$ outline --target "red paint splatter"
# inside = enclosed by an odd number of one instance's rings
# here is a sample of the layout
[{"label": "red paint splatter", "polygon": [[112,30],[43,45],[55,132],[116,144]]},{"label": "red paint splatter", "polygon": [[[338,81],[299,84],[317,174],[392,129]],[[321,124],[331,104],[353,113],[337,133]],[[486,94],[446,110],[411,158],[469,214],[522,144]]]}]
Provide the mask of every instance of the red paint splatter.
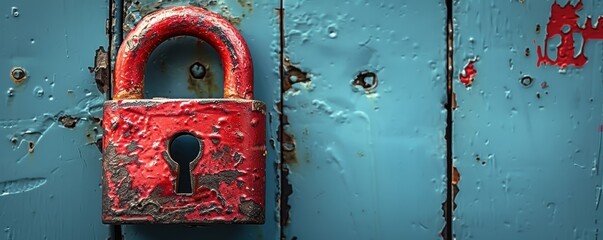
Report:
[{"label": "red paint splatter", "polygon": [[468,63],[464,68],[463,72],[460,73],[459,76],[460,81],[467,87],[471,86],[477,73],[477,71],[475,68],[474,64],[477,60],[477,58],[473,59],[470,59]]},{"label": "red paint splatter", "polygon": [[[579,16],[577,12],[584,7],[581,0],[574,5],[569,2],[563,7],[559,3],[554,2],[551,9],[551,15],[547,24],[547,33],[545,41],[543,45],[537,47],[538,55],[537,67],[544,64],[559,66],[560,68],[564,68],[570,65],[581,67],[587,62],[587,58],[584,54],[584,45],[590,40],[603,40],[603,18],[599,17],[597,21],[597,26],[593,27],[591,17],[587,17],[584,27],[578,24]],[[555,60],[551,59],[547,54],[546,49],[549,40],[557,35],[561,36],[561,43],[557,48],[557,56]],[[575,52],[574,43],[574,33],[580,33],[583,37],[581,48],[576,56]],[[541,50],[544,46],[545,50]]]}]

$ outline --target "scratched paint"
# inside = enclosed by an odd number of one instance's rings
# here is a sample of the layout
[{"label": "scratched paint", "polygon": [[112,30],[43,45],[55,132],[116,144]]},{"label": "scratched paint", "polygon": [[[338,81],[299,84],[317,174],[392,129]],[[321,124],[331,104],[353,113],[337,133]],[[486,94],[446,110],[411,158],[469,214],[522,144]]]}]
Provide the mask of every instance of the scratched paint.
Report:
[{"label": "scratched paint", "polygon": [[282,186],[284,239],[438,239],[444,225],[442,204],[445,200],[446,150],[444,135],[446,112],[444,106],[446,99],[446,32],[446,14],[444,1],[350,1],[286,0],[285,5],[284,21],[285,45],[283,91],[283,174],[284,182]]},{"label": "scratched paint", "polygon": [[17,194],[33,190],[45,184],[48,181],[44,178],[22,178],[20,179],[12,180],[0,182],[0,196],[4,196],[13,194]]},{"label": "scratched paint", "polygon": [[[546,37],[544,42],[544,46],[548,46],[548,41],[553,38],[559,36],[561,41],[557,48],[556,55],[556,59],[551,59],[547,51],[543,51],[541,45],[538,46],[538,56],[537,67],[543,64],[559,66],[561,69],[571,65],[581,67],[585,65],[588,59],[585,54],[584,48],[590,40],[603,40],[603,17],[597,17],[597,21],[593,23],[592,17],[587,15],[586,20],[581,27],[580,22],[581,22],[579,12],[584,6],[583,1],[581,0],[575,3],[568,2],[563,5],[557,2],[553,2],[549,19],[546,25]],[[580,48],[576,51],[575,47],[576,43],[580,44]],[[581,42],[574,38],[577,36],[581,37]]]},{"label": "scratched paint", "polygon": [[[87,68],[94,66],[94,51],[103,45],[107,50],[108,40],[105,29],[109,5],[107,1],[82,1],[63,0],[50,2],[26,1],[0,3],[1,16],[0,27],[4,33],[0,37],[0,107],[0,213],[1,239],[107,239],[110,234],[108,227],[100,222],[100,152],[96,144],[101,135],[98,119],[102,113],[103,96],[97,89],[94,77]],[[15,66],[25,69],[26,79],[17,84],[8,75]],[[78,119],[73,128],[66,128],[60,120],[64,115]]]},{"label": "scratched paint", "polygon": [[[156,9],[179,5],[189,5],[205,7],[220,14],[230,20],[241,32],[249,47],[254,65],[254,98],[267,103],[267,145],[268,154],[266,158],[266,223],[260,226],[246,225],[216,225],[209,227],[166,226],[122,225],[123,236],[127,239],[163,239],[181,236],[185,238],[191,236],[200,236],[223,239],[279,239],[278,213],[279,209],[277,201],[278,185],[276,167],[277,160],[276,147],[278,143],[276,137],[279,120],[275,104],[279,97],[278,55],[279,45],[278,19],[274,9],[280,5],[278,1],[150,1],[142,0],[136,6],[134,1],[125,1],[124,35],[143,17]],[[209,44],[192,37],[178,37],[162,43],[151,55],[146,67],[144,93],[146,98],[157,97],[203,98],[223,96],[222,69],[218,54]],[[190,79],[189,67],[196,62],[203,64],[207,71],[203,79]]]},{"label": "scratched paint", "polygon": [[[583,27],[589,16],[603,16],[603,1],[583,0],[581,11],[573,10],[565,16],[558,16],[559,6],[566,6],[566,12],[579,1],[573,1],[569,6],[567,0],[549,1],[488,1],[466,0],[455,2],[453,12],[455,17],[454,40],[454,73],[457,77],[464,68],[468,58],[479,56],[477,79],[469,90],[457,80],[454,87],[458,104],[453,118],[453,157],[460,176],[453,227],[456,239],[595,239],[601,235],[602,211],[600,206],[602,177],[600,170],[601,133],[598,129],[603,119],[602,104],[603,46],[601,41],[595,41],[576,26]],[[559,49],[572,49],[562,38],[571,39],[568,35],[550,37],[559,31],[560,20],[565,18],[572,29],[576,46],[567,54]],[[537,64],[545,51],[553,61],[552,66]],[[581,66],[571,58],[588,55],[588,61]],[[537,49],[541,45],[541,54],[527,54],[526,49]],[[578,35],[591,41],[579,41]]]}]

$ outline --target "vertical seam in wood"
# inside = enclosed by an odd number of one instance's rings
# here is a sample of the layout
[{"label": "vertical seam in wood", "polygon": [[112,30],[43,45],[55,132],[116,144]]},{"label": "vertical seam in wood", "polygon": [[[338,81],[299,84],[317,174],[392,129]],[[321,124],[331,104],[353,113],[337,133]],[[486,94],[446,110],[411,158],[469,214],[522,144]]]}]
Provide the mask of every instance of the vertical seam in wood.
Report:
[{"label": "vertical seam in wood", "polygon": [[282,188],[284,184],[288,184],[287,175],[285,172],[286,165],[283,161],[282,142],[284,131],[283,125],[284,121],[284,114],[283,110],[284,100],[284,92],[281,90],[284,89],[284,48],[285,44],[284,19],[284,0],[280,0],[278,12],[279,20],[279,39],[280,43],[279,48],[279,69],[280,89],[279,91],[281,104],[277,105],[279,116],[278,134],[279,159],[280,165],[279,163],[280,176],[279,193],[280,199],[279,203],[280,215],[280,239],[286,239],[284,228],[288,220],[284,217],[289,208],[283,204],[288,204],[288,195],[282,193]]},{"label": "vertical seam in wood", "polygon": [[446,107],[447,111],[446,128],[446,169],[446,200],[444,204],[445,227],[442,233],[442,238],[446,240],[453,240],[453,221],[454,199],[453,173],[454,169],[452,143],[453,145],[453,103],[454,99],[453,82],[453,16],[453,5],[452,0],[446,0],[446,8],[447,12],[446,17],[446,60],[447,98],[447,102]]}]

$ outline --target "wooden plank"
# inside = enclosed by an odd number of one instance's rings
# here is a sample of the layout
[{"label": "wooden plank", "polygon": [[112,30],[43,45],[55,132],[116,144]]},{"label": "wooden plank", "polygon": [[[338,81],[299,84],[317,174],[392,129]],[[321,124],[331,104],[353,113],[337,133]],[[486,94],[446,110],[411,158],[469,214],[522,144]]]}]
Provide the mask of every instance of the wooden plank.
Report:
[{"label": "wooden plank", "polygon": [[[454,134],[453,141],[455,162],[460,175],[459,190],[456,202],[454,229],[457,239],[597,239],[602,222],[600,205],[602,177],[600,172],[602,107],[602,99],[603,28],[600,20],[597,32],[599,40],[576,27],[583,26],[589,15],[595,22],[603,13],[603,0],[583,0],[583,10],[571,9],[581,1],[573,1],[569,6],[567,1],[483,1],[466,0],[455,2],[454,56],[455,88],[458,106],[454,114]],[[460,81],[473,68],[476,72],[470,87],[464,86]],[[544,52],[538,52],[540,48],[560,64],[543,64]],[[574,43],[556,33],[565,31],[563,25],[567,25],[568,35],[574,37]],[[582,67],[578,58],[582,46],[582,54],[589,59]],[[551,37],[547,45],[544,40]]]},{"label": "wooden plank", "polygon": [[[60,1],[35,1],[1,2],[0,7],[4,13],[0,25],[3,32],[0,36],[0,72],[1,78],[0,117],[0,212],[1,239],[108,239],[110,229],[100,221],[100,152],[96,144],[102,131],[99,124],[104,97],[97,87],[94,76],[87,68],[95,65],[95,50],[101,46],[108,50],[108,37],[105,29],[109,11],[107,1],[85,1],[64,0]],[[15,66],[25,69],[25,79],[18,83],[11,80],[10,73]]]},{"label": "wooden plank", "polygon": [[283,209],[284,239],[438,239],[444,225],[442,206],[446,195],[446,143],[444,138],[446,123],[446,13],[444,1],[349,1],[287,0],[285,4],[284,32],[286,37],[283,88],[283,130],[282,145],[284,166],[282,190],[284,195]]}]

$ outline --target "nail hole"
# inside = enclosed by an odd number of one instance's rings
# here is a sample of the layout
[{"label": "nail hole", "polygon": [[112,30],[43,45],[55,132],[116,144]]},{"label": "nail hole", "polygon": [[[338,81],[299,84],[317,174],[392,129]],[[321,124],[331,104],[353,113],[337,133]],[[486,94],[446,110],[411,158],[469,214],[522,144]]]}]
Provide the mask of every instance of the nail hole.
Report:
[{"label": "nail hole", "polygon": [[529,87],[531,86],[533,82],[533,78],[529,76],[525,76],[520,79],[520,83],[525,87]]},{"label": "nail hole", "polygon": [[352,83],[354,85],[359,86],[363,88],[368,91],[373,89],[377,87],[378,83],[378,79],[377,75],[373,72],[365,71],[361,71],[356,77]]}]

